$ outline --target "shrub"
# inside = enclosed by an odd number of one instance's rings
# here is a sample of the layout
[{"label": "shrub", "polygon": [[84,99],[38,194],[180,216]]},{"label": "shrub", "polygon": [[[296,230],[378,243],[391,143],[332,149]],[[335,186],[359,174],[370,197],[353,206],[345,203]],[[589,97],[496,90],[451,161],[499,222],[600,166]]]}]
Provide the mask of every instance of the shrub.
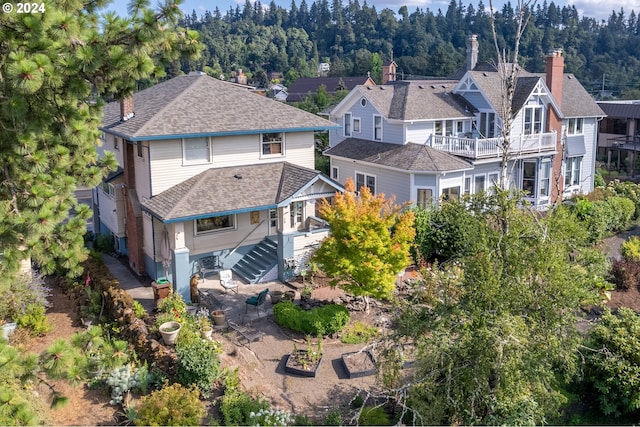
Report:
[{"label": "shrub", "polygon": [[177,381],[185,386],[196,385],[206,397],[220,376],[220,361],[218,355],[221,349],[220,344],[214,341],[204,340],[198,338],[184,342],[179,340],[176,347],[176,351],[178,355],[178,363],[176,369]]},{"label": "shrub", "polygon": [[370,340],[378,334],[377,328],[369,326],[362,322],[358,321],[347,326],[341,336],[341,342],[348,344],[361,344],[369,342]]},{"label": "shrub", "polygon": [[36,275],[33,276],[21,275],[14,279],[5,281],[0,278],[0,293],[2,296],[2,301],[0,304],[0,320],[14,320],[19,326],[29,328],[36,334],[43,334],[49,330],[49,326],[46,321],[46,308],[50,305],[48,301],[50,294],[50,289],[45,286],[42,278]]},{"label": "shrub", "polygon": [[390,420],[388,415],[385,411],[383,407],[379,406],[373,407],[365,407],[362,411],[359,418],[358,424],[365,426],[372,426],[391,425]]},{"label": "shrub", "polygon": [[234,371],[225,378],[225,391],[220,404],[220,410],[224,424],[229,426],[234,425],[248,425],[252,422],[251,413],[256,413],[269,408],[268,402],[262,399],[256,398],[244,391],[240,389],[240,383],[237,371]]},{"label": "shrub", "polygon": [[640,407],[640,360],[637,343],[640,339],[640,316],[627,308],[621,308],[616,316],[608,311],[603,315],[601,322],[594,327],[590,334],[589,347],[598,350],[589,353],[586,362],[585,380],[596,389],[600,408],[603,414],[617,416],[624,414],[636,413]]},{"label": "shrub", "polygon": [[199,392],[197,388],[193,387],[189,389],[179,384],[172,384],[153,392],[149,395],[142,398],[141,403],[136,416],[135,423],[140,426],[150,426],[154,425],[159,426],[196,426],[201,425],[202,419],[206,414],[206,410],[204,405],[199,398]]},{"label": "shrub", "polygon": [[290,301],[286,301],[273,306],[275,321],[281,326],[310,335],[326,335],[335,333],[341,331],[348,324],[350,317],[348,309],[340,305],[332,304],[306,311],[296,306]]},{"label": "shrub", "polygon": [[341,412],[337,409],[334,408],[329,411],[326,415],[324,419],[324,425],[327,426],[342,426],[343,424],[343,418]]},{"label": "shrub", "polygon": [[624,197],[611,196],[604,200],[599,200],[591,201],[582,197],[576,199],[573,209],[579,219],[585,224],[592,242],[598,241],[605,237],[609,232],[621,230],[627,226],[635,211],[635,206],[632,201]]},{"label": "shrub", "polygon": [[609,206],[609,213],[611,217],[611,227],[610,231],[618,231],[623,229],[626,227],[633,216],[636,208],[634,202],[628,198],[624,197],[610,197],[605,201]]},{"label": "shrub", "polygon": [[640,237],[634,236],[622,243],[621,250],[623,256],[625,260],[631,260],[640,261]]},{"label": "shrub", "polygon": [[611,282],[615,284],[617,289],[627,290],[640,284],[640,261],[621,259],[623,260],[615,260],[612,262],[611,273]]}]

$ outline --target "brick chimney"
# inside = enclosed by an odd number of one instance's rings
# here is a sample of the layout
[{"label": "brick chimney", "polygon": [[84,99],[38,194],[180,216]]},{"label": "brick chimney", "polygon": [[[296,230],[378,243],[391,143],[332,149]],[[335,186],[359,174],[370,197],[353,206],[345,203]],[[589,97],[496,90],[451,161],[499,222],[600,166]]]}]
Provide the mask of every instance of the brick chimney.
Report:
[{"label": "brick chimney", "polygon": [[134,99],[132,95],[124,97],[120,102],[120,115],[121,121],[127,121],[135,116],[134,107]]},{"label": "brick chimney", "polygon": [[468,37],[466,44],[467,50],[466,49],[467,54],[466,59],[466,71],[471,71],[477,66],[478,57],[479,43],[477,39],[477,35],[472,35]]},{"label": "brick chimney", "polygon": [[[564,150],[562,138],[562,121],[558,113],[549,105],[547,116],[547,127],[549,132],[556,131],[556,149],[557,153],[554,157],[552,165],[552,183],[551,202],[554,203],[561,195],[563,190],[564,182],[562,174],[562,163],[564,155]],[[558,106],[561,107],[563,92],[564,64],[564,60],[561,49],[555,49],[546,56],[546,84],[550,91]]]},{"label": "brick chimney", "polygon": [[562,87],[563,83],[564,67],[564,60],[561,49],[555,49],[546,56],[546,85],[550,90],[553,97],[558,105],[561,106],[563,89]]}]

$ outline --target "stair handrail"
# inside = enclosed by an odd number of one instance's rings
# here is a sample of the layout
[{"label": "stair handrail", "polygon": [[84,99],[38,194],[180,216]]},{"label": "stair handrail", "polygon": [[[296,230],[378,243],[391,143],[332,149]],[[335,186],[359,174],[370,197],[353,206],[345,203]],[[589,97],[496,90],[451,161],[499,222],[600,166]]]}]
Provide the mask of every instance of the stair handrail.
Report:
[{"label": "stair handrail", "polygon": [[263,224],[266,220],[263,220],[258,224],[251,230],[249,232],[240,242],[236,244],[236,246],[224,257],[227,258],[235,252],[248,238],[251,234]]}]

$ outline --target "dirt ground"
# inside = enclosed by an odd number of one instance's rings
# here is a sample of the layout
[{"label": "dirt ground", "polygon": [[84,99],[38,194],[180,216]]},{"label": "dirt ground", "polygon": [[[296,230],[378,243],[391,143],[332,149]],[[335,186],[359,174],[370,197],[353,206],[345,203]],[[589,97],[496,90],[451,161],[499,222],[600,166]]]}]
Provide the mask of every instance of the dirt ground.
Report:
[{"label": "dirt ground", "polygon": [[[272,405],[297,414],[304,414],[321,420],[323,414],[334,408],[348,409],[348,404],[356,394],[375,385],[376,376],[349,379],[339,358],[342,354],[362,349],[362,345],[344,345],[337,339],[327,338],[323,340],[323,361],[316,378],[297,377],[284,373],[284,365],[288,354],[295,346],[300,349],[307,347],[302,336],[297,336],[280,328],[271,315],[252,321],[253,326],[264,334],[262,339],[248,344],[241,341],[233,331],[216,332],[213,338],[222,342],[224,351],[221,357],[223,366],[233,369],[238,368],[242,384],[271,401]],[[69,404],[59,409],[46,409],[44,418],[47,425],[113,425],[117,422],[119,409],[110,405],[108,393],[105,389],[91,390],[82,386],[75,388],[67,383],[55,381],[56,389],[69,398]],[[73,303],[59,288],[53,287],[52,306],[48,311],[47,317],[53,327],[52,332],[43,337],[31,339],[28,343],[29,352],[40,353],[58,338],[68,338],[82,328],[76,315]],[[640,291],[635,288],[627,291],[614,291],[609,306],[614,309],[624,306],[640,311]],[[603,248],[611,258],[619,257],[620,244],[631,235],[640,235],[640,227],[605,240]],[[352,312],[352,320],[361,320],[369,324],[384,324],[391,315],[375,305],[369,315],[359,312]],[[313,291],[312,297],[318,299],[333,299],[342,291],[321,286]],[[48,404],[48,390],[43,387],[35,391],[37,398]]]}]

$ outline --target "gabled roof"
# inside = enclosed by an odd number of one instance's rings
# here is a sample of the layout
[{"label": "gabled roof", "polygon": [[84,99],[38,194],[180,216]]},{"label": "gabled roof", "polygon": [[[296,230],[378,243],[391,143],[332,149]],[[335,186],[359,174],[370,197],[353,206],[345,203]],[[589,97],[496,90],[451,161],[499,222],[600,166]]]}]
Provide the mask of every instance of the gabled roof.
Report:
[{"label": "gabled roof", "polygon": [[354,77],[327,77],[305,78],[299,78],[289,86],[287,102],[298,102],[304,100],[309,94],[314,95],[320,86],[324,85],[328,94],[334,94],[340,87],[344,87],[346,91],[350,91],[358,85],[375,85],[375,82],[368,76],[358,76]]},{"label": "gabled roof", "polygon": [[166,139],[184,136],[206,136],[259,133],[263,131],[281,131],[320,130],[337,126],[322,118],[304,111],[256,94],[232,84],[204,75],[199,74],[176,77],[134,94],[134,117],[126,121],[120,121],[120,102],[113,102],[105,106],[102,130],[121,136],[132,141],[150,139]]},{"label": "gabled roof", "polygon": [[358,86],[359,96],[365,96],[379,112],[389,119],[402,120],[402,121],[448,119],[468,117],[472,117],[474,109],[464,98],[451,92],[456,82],[439,80],[427,81],[401,81],[386,85],[370,86]]},{"label": "gabled roof", "polygon": [[574,75],[568,73],[563,75],[563,92],[561,109],[564,117],[603,117],[607,115],[594,99],[586,90]]},{"label": "gabled roof", "polygon": [[473,167],[470,163],[457,157],[421,144],[408,143],[403,145],[397,144],[377,142],[355,138],[348,138],[324,152],[325,155],[345,158],[412,172],[433,172],[437,173],[472,169]]},{"label": "gabled roof", "polygon": [[342,189],[341,185],[331,180],[320,172],[285,162],[276,162],[263,164],[209,169],[166,190],[148,200],[142,202],[143,209],[165,222],[174,222],[225,214],[243,212],[261,209],[273,208],[286,201],[311,183],[321,179],[337,189]]}]

